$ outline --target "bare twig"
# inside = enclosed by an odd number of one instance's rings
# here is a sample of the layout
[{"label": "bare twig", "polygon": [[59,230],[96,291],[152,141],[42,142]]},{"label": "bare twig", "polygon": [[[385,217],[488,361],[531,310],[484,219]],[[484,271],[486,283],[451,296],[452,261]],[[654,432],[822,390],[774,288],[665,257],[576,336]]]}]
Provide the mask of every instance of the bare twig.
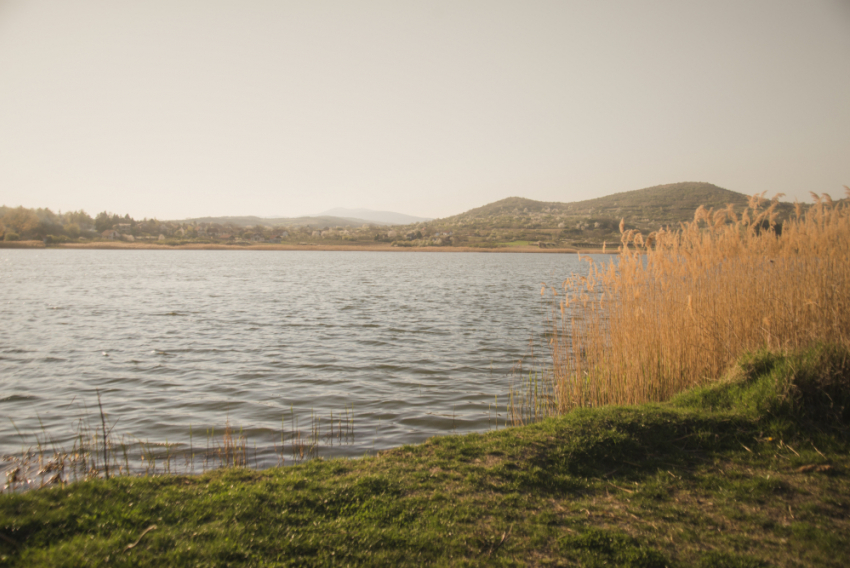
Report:
[{"label": "bare twig", "polygon": [[508,539],[512,530],[513,525],[507,530],[509,531],[504,532],[499,543],[488,553],[488,557],[491,557]]},{"label": "bare twig", "polygon": [[108,481],[109,477],[108,453],[107,440],[107,432],[104,413],[103,411],[99,389],[96,389],[97,396],[100,413],[101,420],[102,424],[103,442],[104,447],[103,449],[104,459],[105,477]]},{"label": "bare twig", "polygon": [[146,529],[142,532],[138,539],[133,543],[126,546],[124,550],[126,552],[137,546],[145,535],[150,532],[157,529],[157,525],[151,525]]},{"label": "bare twig", "polygon": [[615,488],[626,492],[633,495],[634,491],[618,486],[614,484],[609,481],[608,484]]}]

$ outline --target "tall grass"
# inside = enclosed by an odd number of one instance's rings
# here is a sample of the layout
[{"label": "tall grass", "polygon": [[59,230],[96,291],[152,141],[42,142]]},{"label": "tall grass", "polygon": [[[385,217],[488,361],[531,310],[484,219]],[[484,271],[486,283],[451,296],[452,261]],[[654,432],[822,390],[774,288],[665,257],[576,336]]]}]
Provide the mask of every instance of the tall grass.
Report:
[{"label": "tall grass", "polygon": [[551,404],[560,414],[574,408],[664,400],[687,388],[716,379],[742,353],[764,347],[776,349],[800,348],[823,341],[850,345],[850,215],[846,203],[835,203],[828,195],[814,196],[815,203],[804,212],[799,203],[793,216],[777,225],[778,196],[768,202],[762,195],[753,196],[741,213],[731,206],[718,210],[698,208],[692,222],[646,235],[622,229],[620,253],[614,262],[596,262],[589,258],[588,276],[569,278],[560,288],[547,287],[555,302],[550,343],[553,364]]},{"label": "tall grass", "polygon": [[[191,426],[189,430],[189,444],[146,441],[129,434],[116,435],[113,431],[115,424],[105,412],[98,393],[98,414],[93,417],[85,407],[75,427],[70,447],[64,447],[49,436],[42,426],[42,433],[34,435],[34,444],[28,444],[25,435],[15,428],[23,444],[20,454],[0,456],[0,469],[5,475],[5,484],[0,485],[0,492],[13,492],[104,477],[129,476],[153,476],[165,474],[190,474],[211,469],[229,467],[259,468],[269,464],[269,456],[264,456],[264,465],[258,459],[256,443],[252,454],[247,434],[236,428],[226,419],[223,431],[206,430],[206,446],[196,447]],[[311,409],[308,424],[301,424],[294,408],[289,411],[290,427],[286,427],[286,416],[282,417],[278,443],[272,443],[278,467],[319,457],[321,447],[353,444],[355,439],[354,408],[346,406],[344,411],[325,419]]]}]

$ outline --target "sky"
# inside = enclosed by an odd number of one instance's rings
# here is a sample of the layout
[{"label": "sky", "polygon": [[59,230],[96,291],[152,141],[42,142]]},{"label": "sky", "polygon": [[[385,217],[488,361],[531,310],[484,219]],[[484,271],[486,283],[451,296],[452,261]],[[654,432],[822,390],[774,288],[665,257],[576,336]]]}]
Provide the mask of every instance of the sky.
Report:
[{"label": "sky", "polygon": [[809,201],[809,191],[841,197],[850,181],[850,0],[482,1],[165,0],[0,0],[0,205],[116,213],[162,219],[228,215],[295,216],[314,214],[334,207],[367,208],[427,217],[446,217],[511,196],[566,203],[678,181],[705,181],[742,193],[785,193],[788,200]]}]

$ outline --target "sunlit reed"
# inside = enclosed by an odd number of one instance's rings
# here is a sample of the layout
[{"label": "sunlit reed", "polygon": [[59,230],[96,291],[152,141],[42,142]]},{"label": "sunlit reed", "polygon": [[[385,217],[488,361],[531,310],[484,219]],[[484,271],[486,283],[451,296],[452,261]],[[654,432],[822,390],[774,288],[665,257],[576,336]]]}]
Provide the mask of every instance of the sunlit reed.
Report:
[{"label": "sunlit reed", "polygon": [[576,408],[663,400],[687,388],[718,379],[727,367],[745,351],[761,348],[787,349],[804,347],[822,341],[850,344],[850,214],[845,203],[835,203],[828,195],[814,196],[815,203],[806,211],[798,204],[795,215],[779,224],[777,220],[778,196],[768,202],[762,195],[753,196],[744,210],[737,213],[731,205],[718,211],[699,207],[692,222],[644,235],[621,226],[621,248],[614,262],[582,258],[590,264],[587,276],[572,277],[559,286],[545,288],[554,305],[550,343],[552,364],[550,380],[526,380],[526,389],[548,382],[552,388],[540,397],[557,414]]}]

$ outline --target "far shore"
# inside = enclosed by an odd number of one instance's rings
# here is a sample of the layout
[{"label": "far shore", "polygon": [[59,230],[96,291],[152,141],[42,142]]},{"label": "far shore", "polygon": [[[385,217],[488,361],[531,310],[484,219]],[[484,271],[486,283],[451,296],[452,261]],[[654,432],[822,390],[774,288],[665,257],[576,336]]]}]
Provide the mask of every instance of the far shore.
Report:
[{"label": "far shore", "polygon": [[[535,246],[519,246],[486,248],[482,247],[442,246],[414,247],[394,247],[384,243],[374,244],[296,244],[292,243],[240,245],[203,243],[171,245],[155,243],[146,243],[105,241],[81,243],[65,243],[46,245],[41,241],[20,241],[4,242],[0,241],[0,248],[39,249],[89,249],[112,250],[255,250],[278,251],[361,251],[384,252],[437,252],[514,253],[600,254],[604,251],[600,248],[579,249],[575,248],[542,248]],[[616,247],[608,247],[604,252],[615,253]]]}]

